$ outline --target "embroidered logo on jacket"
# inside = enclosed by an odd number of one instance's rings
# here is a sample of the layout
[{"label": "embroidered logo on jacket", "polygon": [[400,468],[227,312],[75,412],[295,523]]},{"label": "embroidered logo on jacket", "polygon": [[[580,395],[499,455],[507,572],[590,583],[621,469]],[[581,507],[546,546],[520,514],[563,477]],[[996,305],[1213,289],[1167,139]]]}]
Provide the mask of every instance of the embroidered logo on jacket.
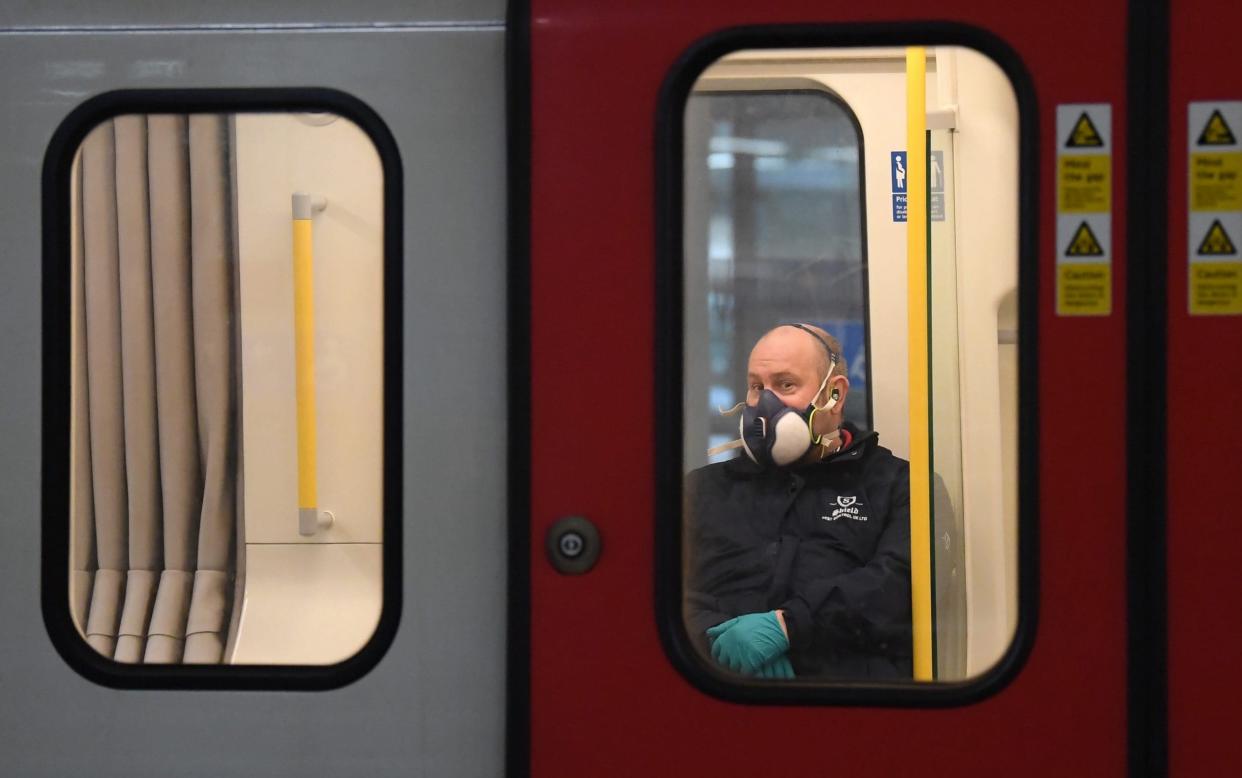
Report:
[{"label": "embroidered logo on jacket", "polygon": [[857,521],[867,521],[868,517],[860,512],[861,504],[856,496],[837,496],[835,504],[829,502],[830,513],[822,516],[821,519],[827,521],[836,521],[842,518],[846,518]]}]

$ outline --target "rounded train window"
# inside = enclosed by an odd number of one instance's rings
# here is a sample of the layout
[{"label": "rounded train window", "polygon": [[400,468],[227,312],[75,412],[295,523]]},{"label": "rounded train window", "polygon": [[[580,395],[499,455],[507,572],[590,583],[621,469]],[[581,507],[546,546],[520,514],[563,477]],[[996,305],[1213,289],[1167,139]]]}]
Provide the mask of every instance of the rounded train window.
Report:
[{"label": "rounded train window", "polygon": [[1017,98],[1006,74],[988,57],[964,47],[745,50],[721,57],[698,74],[679,106],[677,169],[681,210],[673,240],[680,253],[681,419],[678,603],[681,648],[695,677],[717,689],[777,698],[787,691],[831,700],[831,688],[962,682],[983,677],[1011,650],[1021,617],[1019,586],[1018,348],[1019,266],[1019,126]]},{"label": "rounded train window", "polygon": [[397,315],[385,278],[396,262],[393,214],[386,206],[397,167],[383,126],[340,110],[332,93],[322,110],[280,112],[257,104],[230,111],[230,98],[206,93],[190,111],[157,96],[158,109],[119,110],[108,102],[67,130],[75,140],[57,169],[67,214],[60,237],[68,340],[58,357],[68,365],[68,408],[67,516],[47,518],[54,533],[67,523],[64,570],[67,619],[53,615],[48,624],[67,626],[58,646],[95,672],[123,679],[170,668],[341,667],[366,650],[378,655],[396,623],[390,511],[395,447],[385,421],[393,412],[386,376],[397,367],[385,347],[385,330]]}]

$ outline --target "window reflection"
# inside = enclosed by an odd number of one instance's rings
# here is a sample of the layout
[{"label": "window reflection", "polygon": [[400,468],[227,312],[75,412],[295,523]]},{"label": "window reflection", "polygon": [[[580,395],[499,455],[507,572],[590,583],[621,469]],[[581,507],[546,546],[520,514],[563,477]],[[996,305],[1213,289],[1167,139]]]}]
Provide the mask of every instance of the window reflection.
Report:
[{"label": "window reflection", "polygon": [[[708,386],[698,387],[700,408],[728,407],[743,399],[737,396],[737,376],[743,371],[750,346],[774,321],[804,321],[823,325],[841,339],[854,393],[847,418],[865,428],[870,426],[865,308],[865,265],[860,185],[861,138],[854,118],[842,104],[824,91],[695,94],[687,104],[688,150],[686,168],[688,192],[702,199],[707,219],[689,228],[699,230],[699,264],[691,259],[687,272],[700,274],[706,289],[706,327],[708,334]],[[736,434],[736,422],[710,414],[704,449],[722,443]]]}]

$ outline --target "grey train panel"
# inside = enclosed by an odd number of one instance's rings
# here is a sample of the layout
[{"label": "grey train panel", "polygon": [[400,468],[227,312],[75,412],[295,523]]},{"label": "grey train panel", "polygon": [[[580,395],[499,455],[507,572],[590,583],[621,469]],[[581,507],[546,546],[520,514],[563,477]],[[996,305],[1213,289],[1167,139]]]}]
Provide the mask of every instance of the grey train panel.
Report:
[{"label": "grey train panel", "polygon": [[228,25],[351,24],[362,18],[368,24],[427,24],[499,22],[505,18],[506,0],[349,0],[265,0],[261,2],[203,2],[199,0],[168,0],[140,2],[129,0],[42,0],[38,2],[15,2],[0,6],[0,28],[63,27],[148,27]]},{"label": "grey train panel", "polygon": [[[495,25],[435,29],[138,33],[0,33],[0,241],[5,248],[0,265],[0,363],[7,366],[0,379],[0,527],[0,776],[245,775],[496,775],[503,771],[505,523],[505,325],[503,28]],[[366,101],[389,124],[403,157],[405,190],[404,601],[399,631],[385,658],[364,678],[339,690],[322,692],[120,691],[96,686],[68,667],[50,644],[40,613],[40,510],[41,308],[40,197],[42,156],[54,129],[72,108],[89,96],[116,88],[290,86],[336,87]]]}]

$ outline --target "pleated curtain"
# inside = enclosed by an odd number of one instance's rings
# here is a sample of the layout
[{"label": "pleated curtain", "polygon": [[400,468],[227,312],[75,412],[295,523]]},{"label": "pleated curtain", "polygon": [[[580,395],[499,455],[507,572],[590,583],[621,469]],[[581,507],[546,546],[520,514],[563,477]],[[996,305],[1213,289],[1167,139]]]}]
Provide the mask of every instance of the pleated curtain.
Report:
[{"label": "pleated curtain", "polygon": [[132,115],[112,119],[93,130],[82,146],[79,162],[75,303],[73,534],[72,608],[89,644],[100,653],[126,663],[215,663],[222,662],[234,596],[238,476],[238,423],[234,215],[228,118],[220,115]]}]

